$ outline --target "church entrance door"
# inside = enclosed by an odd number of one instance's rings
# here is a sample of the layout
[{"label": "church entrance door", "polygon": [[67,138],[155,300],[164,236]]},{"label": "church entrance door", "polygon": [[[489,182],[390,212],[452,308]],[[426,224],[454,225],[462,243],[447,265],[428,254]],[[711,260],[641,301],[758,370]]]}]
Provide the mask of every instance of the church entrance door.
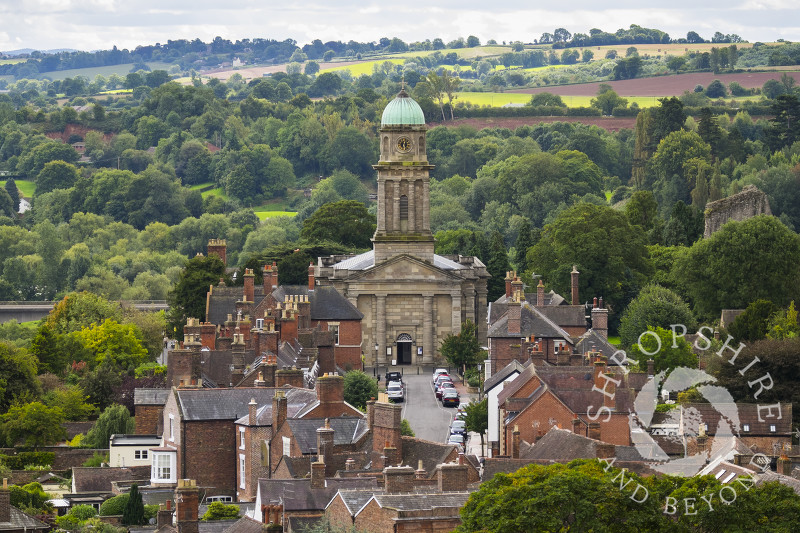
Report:
[{"label": "church entrance door", "polygon": [[402,365],[410,365],[412,362],[412,340],[410,335],[404,333],[399,336],[397,340],[397,364]]}]

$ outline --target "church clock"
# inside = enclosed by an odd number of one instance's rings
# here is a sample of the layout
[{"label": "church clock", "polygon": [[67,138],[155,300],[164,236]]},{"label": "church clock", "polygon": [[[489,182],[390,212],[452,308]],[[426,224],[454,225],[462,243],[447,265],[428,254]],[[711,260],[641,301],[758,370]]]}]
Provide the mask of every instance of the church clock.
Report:
[{"label": "church clock", "polygon": [[407,153],[411,151],[412,146],[411,141],[408,137],[402,136],[397,141],[396,145],[399,152],[403,153]]}]

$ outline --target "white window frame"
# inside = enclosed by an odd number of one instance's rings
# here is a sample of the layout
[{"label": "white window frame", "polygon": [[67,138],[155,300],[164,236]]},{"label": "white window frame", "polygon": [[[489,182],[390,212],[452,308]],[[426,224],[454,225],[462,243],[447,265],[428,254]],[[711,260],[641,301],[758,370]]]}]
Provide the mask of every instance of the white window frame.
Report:
[{"label": "white window frame", "polygon": [[169,435],[170,433],[169,440],[173,442],[174,442],[174,416],[173,414],[169,414]]},{"label": "white window frame", "polygon": [[771,432],[773,433],[777,431],[777,428],[775,424],[771,424],[769,427],[770,431]]},{"label": "white window frame", "polygon": [[328,324],[328,331],[333,332],[334,336],[334,345],[340,345],[340,322],[333,322]]},{"label": "white window frame", "polygon": [[151,455],[151,483],[173,483],[177,482],[175,460],[176,462],[176,453],[153,452]]},{"label": "white window frame", "polygon": [[144,449],[146,450],[135,450],[134,455],[136,460],[147,460],[148,458],[148,450]]},{"label": "white window frame", "polygon": [[245,443],[245,428],[239,428],[240,437],[240,441],[239,448],[240,449],[244,450],[246,446]]},{"label": "white window frame", "polygon": [[750,425],[746,423],[744,424],[743,425],[743,431],[745,432],[749,432],[750,430]]},{"label": "white window frame", "polygon": [[244,454],[239,454],[239,466],[240,482],[239,487],[244,490],[246,483],[246,459]]},{"label": "white window frame", "polygon": [[287,456],[291,456],[291,440],[288,436],[284,436],[282,437],[283,449],[283,455]]}]

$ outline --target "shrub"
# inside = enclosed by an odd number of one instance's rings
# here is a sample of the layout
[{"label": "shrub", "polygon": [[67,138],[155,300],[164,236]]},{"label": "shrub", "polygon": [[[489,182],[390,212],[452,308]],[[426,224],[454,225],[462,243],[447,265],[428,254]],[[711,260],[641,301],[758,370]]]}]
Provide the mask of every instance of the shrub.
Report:
[{"label": "shrub", "polygon": [[99,516],[105,516],[122,515],[129,498],[129,494],[125,493],[111,498],[105,501],[101,506],[99,512]]}]

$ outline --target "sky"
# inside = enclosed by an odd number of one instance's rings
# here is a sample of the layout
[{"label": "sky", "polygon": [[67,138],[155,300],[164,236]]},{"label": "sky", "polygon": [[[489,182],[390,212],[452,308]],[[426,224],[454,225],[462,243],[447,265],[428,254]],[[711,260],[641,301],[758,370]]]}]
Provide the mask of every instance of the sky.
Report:
[{"label": "sky", "polygon": [[688,31],[695,31],[708,40],[717,31],[727,34],[737,34],[747,41],[800,40],[800,2],[793,0],[676,0],[657,2],[650,0],[543,2],[535,0],[507,0],[496,2],[481,0],[311,0],[302,2],[287,0],[15,0],[0,0],[0,52],[27,48],[46,50],[65,48],[92,51],[114,47],[132,49],[139,45],[150,45],[178,39],[200,39],[207,43],[218,36],[233,41],[246,38],[295,39],[300,46],[314,39],[370,42],[385,37],[398,37],[408,42],[439,37],[446,41],[475,34],[483,44],[486,40],[531,42],[561,26],[573,33],[587,33],[592,27],[611,32],[634,24],[666,31],[672,38],[685,37]]}]

